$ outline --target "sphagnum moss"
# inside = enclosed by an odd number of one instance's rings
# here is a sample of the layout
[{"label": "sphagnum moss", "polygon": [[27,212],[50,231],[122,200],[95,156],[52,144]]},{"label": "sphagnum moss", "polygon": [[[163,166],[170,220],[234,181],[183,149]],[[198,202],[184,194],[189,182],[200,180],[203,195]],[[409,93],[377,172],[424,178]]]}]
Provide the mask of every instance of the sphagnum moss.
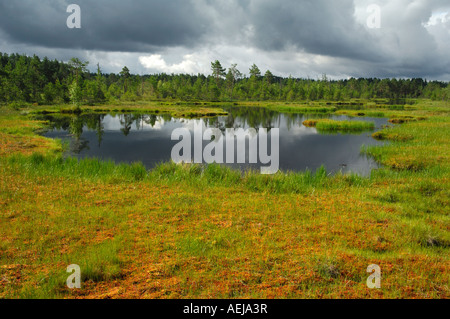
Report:
[{"label": "sphagnum moss", "polygon": [[[149,172],[140,165],[121,165],[95,160],[64,159],[43,153],[32,155],[16,147],[18,155],[3,154],[0,160],[0,229],[2,240],[0,247],[0,298],[318,298],[449,298],[449,236],[448,232],[449,164],[450,140],[448,108],[426,102],[415,105],[416,110],[395,111],[428,118],[424,121],[414,121],[383,130],[386,145],[364,149],[386,166],[372,172],[371,177],[345,176],[328,177],[325,171],[283,174],[268,177],[250,173],[245,175],[220,167],[182,166],[164,164]],[[65,286],[66,268],[72,262],[86,268],[81,291],[70,290]],[[12,144],[27,120],[2,114],[1,121],[12,120],[2,128],[8,142]],[[367,267],[375,263],[382,268],[382,290],[370,290],[366,288]],[[420,170],[410,169],[410,163],[419,163]],[[35,145],[46,149],[43,138]],[[28,131],[24,136],[35,137]]]}]

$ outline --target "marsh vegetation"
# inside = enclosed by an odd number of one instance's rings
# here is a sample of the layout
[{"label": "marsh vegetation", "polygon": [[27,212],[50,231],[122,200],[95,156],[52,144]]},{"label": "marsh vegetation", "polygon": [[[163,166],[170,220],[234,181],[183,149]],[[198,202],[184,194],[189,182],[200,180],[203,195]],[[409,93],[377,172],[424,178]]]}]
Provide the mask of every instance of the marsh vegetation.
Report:
[{"label": "marsh vegetation", "polygon": [[[182,76],[121,77],[81,74],[82,92],[87,93],[97,79],[108,103],[97,103],[82,93],[80,105],[67,104],[66,90],[53,96],[50,89],[63,87],[73,80],[73,69],[58,68],[66,75],[51,72],[43,83],[44,92],[24,89],[27,76],[15,77],[19,83],[8,82],[12,73],[27,69],[26,64],[40,65],[37,58],[3,57],[1,79],[0,112],[0,298],[448,298],[450,237],[448,232],[450,187],[450,106],[443,97],[444,85],[411,80],[350,80],[346,82],[314,81],[272,78],[271,84],[259,75],[233,83],[233,102],[210,102],[214,98],[229,99],[225,79]],[[116,142],[151,132],[159,124],[172,125],[182,120],[188,123],[195,118],[217,128],[239,126],[286,127],[285,140],[292,140],[284,152],[296,163],[327,139],[332,139],[328,147],[343,139],[351,140],[344,152],[376,162],[366,175],[335,169],[326,163],[345,164],[335,153],[324,153],[314,166],[283,170],[272,176],[264,176],[248,168],[244,170],[218,165],[178,165],[168,162],[146,165],[134,158],[124,161],[83,155],[83,138],[92,150],[108,143],[108,134],[116,134]],[[66,266],[77,263],[82,268],[82,290],[71,290],[66,287]],[[367,265],[378,264],[382,270],[382,289],[366,289]],[[319,101],[308,90],[304,98],[298,90],[302,87],[327,92]],[[316,137],[304,150],[297,143]],[[327,89],[340,87],[341,97],[333,95]],[[106,128],[108,117],[117,127],[109,132]],[[406,83],[417,87],[414,94],[402,86]],[[137,83],[143,84],[143,95],[137,96]],[[319,125],[336,132],[318,133]],[[316,127],[306,127],[301,123],[313,120]],[[269,98],[279,101],[260,101],[262,92]],[[353,127],[365,131],[347,134]],[[400,96],[408,100],[390,101]],[[138,152],[140,147],[133,147],[129,152]],[[416,95],[435,99],[416,99]],[[367,88],[373,89],[366,100]]]}]

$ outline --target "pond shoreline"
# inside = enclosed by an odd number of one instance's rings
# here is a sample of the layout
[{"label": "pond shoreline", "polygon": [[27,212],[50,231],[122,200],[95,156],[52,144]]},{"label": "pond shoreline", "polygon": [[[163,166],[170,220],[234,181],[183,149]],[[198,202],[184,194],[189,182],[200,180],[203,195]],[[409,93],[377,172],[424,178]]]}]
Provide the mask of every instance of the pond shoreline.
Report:
[{"label": "pond shoreline", "polygon": [[[255,141],[256,155],[260,139],[258,131],[262,128],[266,128],[270,136],[271,129],[276,128],[281,135],[277,140],[279,157],[277,162],[281,171],[315,171],[323,164],[329,172],[357,173],[368,176],[371,169],[378,167],[371,159],[360,155],[361,146],[378,144],[368,135],[356,130],[324,131],[303,127],[302,123],[307,116],[290,113],[280,113],[262,108],[232,106],[225,109],[229,115],[195,120],[184,118],[176,118],[171,115],[166,115],[139,113],[93,113],[77,115],[42,115],[34,118],[47,122],[48,131],[44,136],[64,140],[69,150],[65,153],[78,158],[95,157],[102,159],[111,159],[119,163],[142,162],[149,170],[157,163],[170,161],[171,151],[170,146],[175,147],[176,142],[171,141],[172,130],[190,128],[185,132],[191,137],[187,144],[192,146],[188,153],[194,155],[195,127],[207,129],[221,129],[220,139],[222,143],[222,160],[217,163],[224,163],[235,169],[245,170],[266,164],[257,159],[252,165],[247,161],[238,165],[234,153],[232,161],[229,157],[228,151],[234,152],[234,148],[241,144],[243,136]],[[375,127],[373,121],[377,122],[377,128],[387,123],[387,119],[369,118],[362,123],[373,132]],[[329,114],[321,117],[333,118],[337,123],[360,123],[346,116]],[[233,147],[226,146],[231,138],[229,134],[229,130],[236,134]],[[253,135],[241,132],[242,128],[256,131]],[[242,151],[248,154],[250,145],[245,141],[246,146]],[[203,141],[202,151],[206,146],[207,141]],[[187,158],[183,162],[190,162]]]}]

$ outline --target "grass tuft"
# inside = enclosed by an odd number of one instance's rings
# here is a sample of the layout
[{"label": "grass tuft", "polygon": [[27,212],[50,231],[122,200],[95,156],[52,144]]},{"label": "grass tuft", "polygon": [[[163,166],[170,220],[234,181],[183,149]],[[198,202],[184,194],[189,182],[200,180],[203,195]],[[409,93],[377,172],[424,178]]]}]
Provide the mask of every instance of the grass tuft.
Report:
[{"label": "grass tuft", "polygon": [[373,122],[359,121],[339,121],[327,119],[321,119],[319,120],[307,120],[303,122],[303,125],[310,127],[316,127],[320,131],[359,131],[372,130],[375,128],[375,124]]}]

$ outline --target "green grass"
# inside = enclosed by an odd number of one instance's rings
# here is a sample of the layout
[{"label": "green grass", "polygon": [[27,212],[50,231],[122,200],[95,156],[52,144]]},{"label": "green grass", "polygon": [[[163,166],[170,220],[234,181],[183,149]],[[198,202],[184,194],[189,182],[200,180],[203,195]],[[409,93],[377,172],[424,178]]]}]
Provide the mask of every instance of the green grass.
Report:
[{"label": "green grass", "polygon": [[286,193],[306,193],[315,187],[338,188],[342,186],[357,185],[367,185],[368,180],[356,174],[336,174],[331,176],[323,166],[314,172],[309,171],[301,172],[280,172],[272,176],[262,175],[255,171],[242,172],[216,164],[205,165],[191,164],[162,163],[156,166],[153,170],[147,171],[142,163],[126,164],[116,164],[111,161],[104,161],[97,159],[89,159],[63,158],[59,155],[52,155],[46,156],[35,152],[32,156],[14,155],[6,158],[0,158],[0,162],[7,166],[14,172],[21,172],[32,178],[50,176],[57,178],[61,177],[70,179],[92,181],[99,181],[111,184],[117,183],[146,181],[151,182],[161,182],[173,184],[181,183],[201,188],[211,186],[229,187],[238,186],[255,192]]},{"label": "green grass", "polygon": [[131,182],[144,179],[147,175],[146,168],[140,163],[130,164],[120,164],[118,165],[111,161],[101,161],[97,159],[87,159],[79,160],[75,158],[69,158],[63,159],[61,155],[51,156],[45,156],[39,153],[35,153],[30,156],[17,155],[9,156],[8,161],[12,167],[20,167],[26,172],[34,174],[38,176],[43,176],[50,172],[54,176],[80,178],[97,180],[101,180],[109,182],[119,181],[124,182],[128,181]]},{"label": "green grass", "polygon": [[[0,159],[0,298],[448,298],[450,236],[448,231],[450,198],[449,109],[443,102],[419,101],[413,109],[383,111],[389,118],[414,118],[418,120],[388,127],[375,134],[386,141],[382,146],[366,147],[362,150],[384,165],[366,177],[354,175],[329,175],[325,168],[303,173],[281,172],[272,176],[264,176],[252,171],[244,173],[217,165],[179,165],[164,162],[148,172],[142,164],[120,165],[95,159],[64,159],[60,153],[48,152],[48,140],[34,135],[45,123],[31,121],[14,111],[0,112],[0,149],[4,150]],[[65,269],[71,264],[80,264],[82,275],[82,290],[69,290],[65,285],[68,274]],[[370,290],[365,286],[369,264],[379,264],[382,270],[382,290]],[[339,110],[351,114],[378,110],[369,107],[363,110]]]},{"label": "green grass", "polygon": [[445,170],[450,159],[448,149],[448,130],[449,124],[448,117],[439,117],[433,116],[424,121],[414,121],[393,127],[385,128],[384,130],[375,133],[374,138],[389,140],[387,144],[382,147],[367,147],[363,151],[374,158],[381,163],[394,169],[418,171],[424,169],[438,166]]},{"label": "green grass", "polygon": [[316,120],[307,120],[303,122],[303,125],[310,127],[316,127],[318,131],[357,131],[357,132],[369,130],[373,130],[375,126],[374,122],[358,121],[341,121],[326,119],[320,119]]},{"label": "green grass", "polygon": [[304,106],[302,105],[296,106],[274,105],[270,105],[265,107],[278,112],[291,113],[305,114],[308,113],[332,113],[336,111],[337,109],[336,107],[314,106]]},{"label": "green grass", "polygon": [[382,118],[386,117],[386,114],[383,112],[379,112],[370,111],[366,112],[358,112],[356,115],[360,117],[367,117]]},{"label": "green grass", "polygon": [[75,113],[79,114],[100,113],[137,113],[166,114],[175,117],[193,118],[200,117],[214,117],[228,114],[221,108],[211,104],[201,105],[181,103],[151,102],[143,102],[139,103],[133,102],[127,103],[101,105],[93,106],[85,105],[75,111],[71,105],[57,105],[28,107],[23,109],[24,112],[35,114],[70,114]]}]

